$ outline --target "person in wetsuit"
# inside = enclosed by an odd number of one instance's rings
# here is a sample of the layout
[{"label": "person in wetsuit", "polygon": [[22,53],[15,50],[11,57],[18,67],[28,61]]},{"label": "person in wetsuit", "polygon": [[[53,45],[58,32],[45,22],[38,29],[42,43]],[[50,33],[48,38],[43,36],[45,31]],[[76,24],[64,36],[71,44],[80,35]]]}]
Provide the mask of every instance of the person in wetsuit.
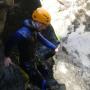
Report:
[{"label": "person in wetsuit", "polygon": [[23,26],[17,30],[16,31],[15,33],[9,36],[7,40],[4,44],[5,47],[4,51],[5,53],[5,57],[4,62],[5,66],[10,66],[8,65],[13,64],[11,58],[11,53],[14,46],[17,45],[19,51],[20,61],[19,59],[19,64],[28,74],[30,78],[31,82],[32,82],[36,85],[40,84],[41,88],[43,88],[46,82],[45,80],[41,78],[41,77],[36,70],[34,64],[35,55],[37,44],[37,42],[39,42],[44,45],[50,49],[54,52],[55,52],[56,46],[57,45],[55,45],[44,37],[41,33],[42,30],[46,30],[46,28],[50,25],[51,17],[49,13],[44,8],[40,7],[38,8],[33,12],[32,16],[32,20],[30,19],[25,19],[24,22]]}]

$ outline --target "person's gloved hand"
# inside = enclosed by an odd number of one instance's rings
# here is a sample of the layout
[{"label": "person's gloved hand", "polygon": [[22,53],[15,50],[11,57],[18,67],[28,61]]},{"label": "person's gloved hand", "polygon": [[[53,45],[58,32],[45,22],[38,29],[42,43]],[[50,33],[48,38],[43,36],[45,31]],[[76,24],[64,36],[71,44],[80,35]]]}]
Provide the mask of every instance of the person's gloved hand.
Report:
[{"label": "person's gloved hand", "polygon": [[[51,57],[54,56],[56,52],[57,53],[59,51],[58,45],[57,48],[53,50],[49,50],[49,52],[45,56],[46,59]],[[59,45],[59,44],[58,44]]]},{"label": "person's gloved hand", "polygon": [[55,51],[56,54],[58,52],[58,48],[56,48]]}]

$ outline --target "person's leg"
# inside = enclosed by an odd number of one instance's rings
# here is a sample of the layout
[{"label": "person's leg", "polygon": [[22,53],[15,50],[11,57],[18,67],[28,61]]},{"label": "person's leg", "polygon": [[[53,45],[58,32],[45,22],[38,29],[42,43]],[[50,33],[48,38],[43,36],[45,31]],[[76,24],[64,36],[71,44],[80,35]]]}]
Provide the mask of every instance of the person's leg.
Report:
[{"label": "person's leg", "polygon": [[38,71],[35,69],[34,64],[30,64],[33,62],[25,61],[20,63],[22,65],[20,65],[24,71],[28,74],[30,79],[30,83],[32,83],[32,84],[41,88],[43,87],[44,88],[45,87],[45,83],[44,80]]},{"label": "person's leg", "polygon": [[30,82],[35,85],[41,87],[42,87],[43,79],[38,72],[39,71],[35,69],[35,67],[33,59],[31,59],[29,53],[30,55],[29,50],[30,52],[30,46],[27,40],[25,39],[21,39],[23,40],[19,41],[18,46],[20,54],[20,66],[24,69],[22,70],[26,70],[25,71],[29,76],[30,78]]}]

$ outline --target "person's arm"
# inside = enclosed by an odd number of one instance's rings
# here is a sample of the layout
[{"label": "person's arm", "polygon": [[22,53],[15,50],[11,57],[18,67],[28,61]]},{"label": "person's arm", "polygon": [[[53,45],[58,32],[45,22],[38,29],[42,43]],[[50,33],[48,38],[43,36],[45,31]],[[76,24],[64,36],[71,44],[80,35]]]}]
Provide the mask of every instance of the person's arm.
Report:
[{"label": "person's arm", "polygon": [[46,60],[51,57],[55,55],[57,47],[57,46],[53,44],[53,43],[48,40],[39,32],[38,34],[38,38],[41,43],[50,49],[50,50],[47,51],[43,56],[45,60]]},{"label": "person's arm", "polygon": [[38,35],[37,35],[40,42],[47,47],[54,50],[56,49],[56,47],[53,43],[48,40],[39,32],[38,31]]},{"label": "person's arm", "polygon": [[11,58],[10,59],[11,54],[10,56],[13,46],[14,48],[14,46],[16,42],[16,40],[14,36],[10,37],[8,39],[4,44],[4,55],[5,53],[4,64],[6,66],[10,66],[8,65],[13,64]]},{"label": "person's arm", "polygon": [[[4,64],[6,67],[10,65],[11,63],[12,65],[12,61],[10,57],[12,47],[14,46],[12,45],[14,43],[10,42],[11,40],[9,42],[9,40],[5,43],[4,48],[4,53],[5,55],[4,60]],[[11,44],[9,43],[13,43]]]}]

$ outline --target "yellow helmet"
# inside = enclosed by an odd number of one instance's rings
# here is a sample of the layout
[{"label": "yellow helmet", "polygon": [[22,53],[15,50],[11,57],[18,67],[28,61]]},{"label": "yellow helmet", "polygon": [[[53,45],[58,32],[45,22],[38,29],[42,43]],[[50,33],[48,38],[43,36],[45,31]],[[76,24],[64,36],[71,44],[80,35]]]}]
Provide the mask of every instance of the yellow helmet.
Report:
[{"label": "yellow helmet", "polygon": [[41,8],[37,8],[33,13],[32,16],[33,20],[34,20],[46,25],[49,25],[51,20],[51,16],[50,15],[44,8],[40,7]]}]

